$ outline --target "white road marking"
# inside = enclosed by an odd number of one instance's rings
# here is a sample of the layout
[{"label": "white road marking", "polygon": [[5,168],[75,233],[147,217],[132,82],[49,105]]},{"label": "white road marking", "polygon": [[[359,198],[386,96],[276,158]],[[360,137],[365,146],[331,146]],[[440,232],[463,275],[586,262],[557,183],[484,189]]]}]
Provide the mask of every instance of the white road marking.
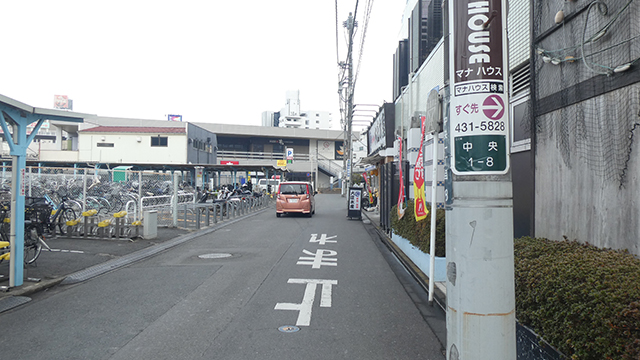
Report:
[{"label": "white road marking", "polygon": [[337,280],[307,279],[297,279],[293,278],[288,280],[288,283],[293,284],[306,284],[305,292],[301,304],[291,303],[276,303],[274,310],[290,310],[299,311],[296,326],[310,326],[312,309],[315,298],[316,289],[318,284],[322,284],[320,304],[320,307],[332,307],[332,286],[337,284]]},{"label": "white road marking", "polygon": [[337,256],[337,251],[320,249],[314,253],[305,249],[303,251],[304,254],[311,255],[307,257],[303,256],[299,258],[297,265],[312,265],[312,269],[317,269],[324,265],[325,266],[337,266],[337,258],[327,258],[328,256]]},{"label": "white road marking", "polygon": [[73,250],[57,249],[46,249],[44,248],[41,250],[45,251],[56,252],[67,253],[84,254],[84,251]]},{"label": "white road marking", "polygon": [[337,243],[337,241],[335,240],[331,240],[329,239],[334,239],[338,236],[336,235],[328,237],[327,238],[327,234],[321,234],[321,235],[320,239],[317,239],[317,234],[311,234],[311,238],[309,242],[314,243],[319,243],[320,245],[324,245],[327,243]]}]

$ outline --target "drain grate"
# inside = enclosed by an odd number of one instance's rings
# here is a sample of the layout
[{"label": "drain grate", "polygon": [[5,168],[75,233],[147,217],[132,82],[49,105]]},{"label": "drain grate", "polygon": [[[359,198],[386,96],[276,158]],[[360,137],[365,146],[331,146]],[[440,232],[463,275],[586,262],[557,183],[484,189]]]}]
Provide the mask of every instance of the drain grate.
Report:
[{"label": "drain grate", "polygon": [[278,330],[285,333],[290,333],[297,332],[301,329],[299,327],[290,325],[286,325],[278,328]]},{"label": "drain grate", "polygon": [[219,259],[232,257],[233,255],[229,253],[211,253],[209,254],[203,254],[198,256],[199,258],[204,259]]}]

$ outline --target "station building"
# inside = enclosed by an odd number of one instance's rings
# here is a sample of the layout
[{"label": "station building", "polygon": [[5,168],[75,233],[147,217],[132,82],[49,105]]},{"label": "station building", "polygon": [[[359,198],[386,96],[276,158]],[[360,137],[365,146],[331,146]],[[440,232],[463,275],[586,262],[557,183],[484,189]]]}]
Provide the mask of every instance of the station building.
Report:
[{"label": "station building", "polygon": [[[37,134],[28,151],[27,166],[54,167],[90,167],[108,169],[124,166],[134,170],[179,171],[195,174],[195,168],[202,168],[207,183],[219,185],[246,181],[249,177],[256,178],[281,176],[288,180],[311,181],[318,189],[329,188],[337,184],[344,167],[344,131],[313,129],[272,127],[150,120],[93,116],[80,123],[68,124],[49,120],[45,129]],[[9,147],[3,142],[1,155],[6,165],[10,165]],[[287,149],[291,158],[287,162]]]}]

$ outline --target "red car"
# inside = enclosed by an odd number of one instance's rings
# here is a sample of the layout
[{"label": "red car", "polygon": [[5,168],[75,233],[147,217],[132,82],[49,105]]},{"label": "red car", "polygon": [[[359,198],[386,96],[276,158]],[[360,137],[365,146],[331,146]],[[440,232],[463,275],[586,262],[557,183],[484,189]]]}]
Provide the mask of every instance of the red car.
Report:
[{"label": "red car", "polygon": [[318,193],[313,190],[313,186],[307,182],[284,182],[279,184],[276,199],[276,216],[279,217],[283,214],[288,213],[296,213],[305,214],[311,217],[315,212],[315,200],[314,196]]}]

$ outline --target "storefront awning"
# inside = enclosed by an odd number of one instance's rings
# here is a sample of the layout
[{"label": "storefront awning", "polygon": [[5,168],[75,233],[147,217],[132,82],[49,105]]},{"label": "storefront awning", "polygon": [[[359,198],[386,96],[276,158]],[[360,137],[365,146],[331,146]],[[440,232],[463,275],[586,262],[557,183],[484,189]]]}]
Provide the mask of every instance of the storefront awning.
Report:
[{"label": "storefront awning", "polygon": [[364,164],[375,165],[384,160],[384,157],[381,156],[377,153],[374,154],[360,159],[360,164]]}]

